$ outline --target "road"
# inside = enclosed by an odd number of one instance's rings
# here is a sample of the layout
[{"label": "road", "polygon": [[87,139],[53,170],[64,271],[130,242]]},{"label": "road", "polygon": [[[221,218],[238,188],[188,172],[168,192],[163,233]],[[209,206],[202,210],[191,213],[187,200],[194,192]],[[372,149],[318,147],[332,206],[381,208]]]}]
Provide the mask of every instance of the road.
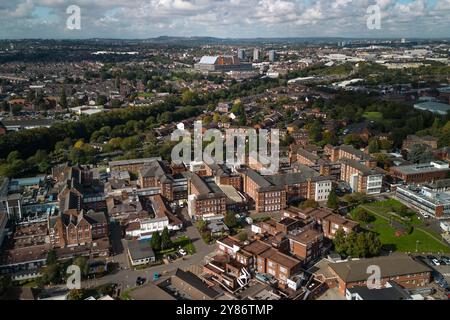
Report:
[{"label": "road", "polygon": [[130,268],[129,261],[126,252],[126,240],[121,239],[120,232],[113,227],[111,233],[111,238],[113,245],[114,256],[109,260],[119,264],[120,268],[115,272],[101,278],[84,281],[82,284],[83,287],[91,287],[109,283],[117,283],[122,285],[123,290],[127,290],[136,286],[136,280],[139,276],[147,279],[147,281],[151,281],[155,272],[162,275],[161,279],[164,279],[174,274],[178,268],[184,269],[194,265],[203,265],[205,257],[214,251],[215,246],[205,244],[200,235],[196,227],[192,225],[191,221],[185,220],[185,230],[176,234],[176,237],[187,235],[192,241],[195,247],[196,251],[195,255],[185,257],[167,265],[165,264],[139,270],[134,270]]}]

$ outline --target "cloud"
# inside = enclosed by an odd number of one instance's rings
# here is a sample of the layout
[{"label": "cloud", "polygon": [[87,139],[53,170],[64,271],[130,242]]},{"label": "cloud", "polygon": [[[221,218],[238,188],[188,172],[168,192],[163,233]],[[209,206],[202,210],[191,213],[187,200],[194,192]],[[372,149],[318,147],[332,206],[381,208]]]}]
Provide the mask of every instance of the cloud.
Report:
[{"label": "cloud", "polygon": [[[52,38],[107,37],[144,38],[162,35],[203,35],[225,37],[340,36],[369,37],[405,37],[450,36],[450,0],[255,0],[73,0],[10,0],[0,5],[0,38],[22,38],[37,37]],[[66,15],[65,10],[70,5],[77,5],[81,7],[83,32],[68,32],[65,28]],[[380,6],[382,17],[382,30],[368,30],[366,26],[367,8],[375,3]]]}]

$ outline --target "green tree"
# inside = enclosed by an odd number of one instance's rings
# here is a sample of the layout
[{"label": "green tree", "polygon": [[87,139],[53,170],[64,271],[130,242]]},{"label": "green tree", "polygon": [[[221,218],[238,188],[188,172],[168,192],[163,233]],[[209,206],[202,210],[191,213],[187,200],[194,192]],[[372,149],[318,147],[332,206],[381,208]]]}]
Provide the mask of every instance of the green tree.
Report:
[{"label": "green tree", "polygon": [[66,109],[68,105],[66,93],[64,86],[61,91],[60,99],[59,103],[62,108]]},{"label": "green tree", "polygon": [[327,206],[332,209],[335,210],[337,210],[339,207],[339,199],[336,193],[336,189],[333,187],[328,197]]},{"label": "green tree", "polygon": [[358,207],[352,212],[353,218],[362,222],[369,223],[375,221],[375,217],[364,209],[360,207]]},{"label": "green tree", "polygon": [[204,220],[198,220],[200,221],[196,222],[196,226],[197,228],[200,232],[201,233],[207,230],[208,223]]},{"label": "green tree", "polygon": [[56,263],[55,264],[47,265],[44,270],[43,275],[44,283],[51,284],[53,285],[61,283],[62,279],[62,270],[60,265]]},{"label": "green tree", "polygon": [[68,295],[68,300],[84,300],[84,299],[88,297],[86,297],[87,293],[85,289],[71,289]]},{"label": "green tree", "polygon": [[354,146],[356,148],[360,148],[363,146],[364,142],[360,136],[356,134],[350,134],[346,136],[345,135],[344,142],[345,144]]},{"label": "green tree", "polygon": [[207,230],[201,233],[202,238],[205,243],[210,244],[213,239],[212,235],[210,230]]},{"label": "green tree", "polygon": [[371,139],[368,146],[369,150],[370,155],[371,154],[378,153],[380,150],[380,148],[378,140],[374,139]]},{"label": "green tree", "polygon": [[12,284],[11,277],[8,275],[3,275],[1,276],[0,277],[0,297],[10,288]]},{"label": "green tree", "polygon": [[237,226],[237,222],[235,214],[232,212],[227,212],[225,216],[224,222],[227,227],[232,228],[236,227]]},{"label": "green tree", "polygon": [[17,151],[12,151],[12,152],[8,154],[7,159],[6,158],[7,163],[11,164],[15,161],[20,159],[21,156],[19,152]]},{"label": "green tree", "polygon": [[239,236],[237,236],[240,241],[243,242],[248,240],[248,233],[244,231],[241,232],[237,235]]},{"label": "green tree", "polygon": [[366,239],[367,253],[369,257],[378,256],[382,248],[382,244],[377,234],[376,234],[372,232],[367,232],[365,233]]},{"label": "green tree", "polygon": [[52,265],[57,263],[57,255],[55,250],[54,249],[50,249],[47,254],[46,265]]},{"label": "green tree", "polygon": [[383,139],[379,141],[380,148],[383,150],[390,151],[392,149],[393,145],[392,141],[384,139]]},{"label": "green tree", "polygon": [[334,246],[337,253],[342,255],[342,254],[346,252],[347,248],[346,236],[345,231],[341,228],[339,228],[336,232],[333,241]]},{"label": "green tree", "polygon": [[107,102],[107,97],[103,95],[99,95],[97,98],[97,102],[96,100],[97,105],[105,105]]},{"label": "green tree", "polygon": [[161,237],[158,231],[154,231],[156,232],[153,232],[150,244],[153,250],[158,251],[162,250],[161,249],[161,245],[162,245],[161,241]]},{"label": "green tree", "polygon": [[173,244],[170,238],[170,236],[169,231],[167,227],[165,227],[161,235],[161,246],[162,250],[166,250],[172,248],[173,246]]},{"label": "green tree", "polygon": [[317,208],[319,207],[319,203],[311,199],[309,199],[305,201],[300,204],[300,208],[304,209],[309,208]]},{"label": "green tree", "polygon": [[418,144],[417,145],[413,145],[409,153],[408,154],[408,160],[415,163],[425,163],[430,161],[433,159],[433,155],[428,145]]},{"label": "green tree", "polygon": [[190,90],[185,90],[182,94],[181,99],[181,103],[186,106],[189,105],[193,105],[195,104],[198,97],[197,93]]},{"label": "green tree", "polygon": [[85,257],[81,256],[74,258],[73,264],[79,267],[81,272],[81,276],[84,278],[88,276],[89,270],[88,259]]}]

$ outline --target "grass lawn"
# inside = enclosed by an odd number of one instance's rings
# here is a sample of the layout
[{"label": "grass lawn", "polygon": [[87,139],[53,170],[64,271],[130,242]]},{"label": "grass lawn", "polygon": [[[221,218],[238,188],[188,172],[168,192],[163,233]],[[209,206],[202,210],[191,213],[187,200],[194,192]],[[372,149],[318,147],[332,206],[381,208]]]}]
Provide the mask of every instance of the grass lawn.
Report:
[{"label": "grass lawn", "polygon": [[172,241],[174,245],[174,248],[177,249],[181,246],[189,255],[195,254],[196,250],[194,245],[193,245],[192,241],[189,237],[185,236],[181,236],[183,237],[179,237],[173,240]]},{"label": "grass lawn", "polygon": [[373,121],[379,121],[383,120],[383,116],[381,112],[365,112],[362,116],[368,120]]},{"label": "grass lawn", "polygon": [[138,96],[141,97],[148,98],[152,98],[155,94],[150,92],[147,92],[143,93],[139,93]]},{"label": "grass lawn", "polygon": [[[403,204],[393,198],[389,200],[363,205],[362,207],[375,216],[376,220],[368,224],[360,221],[361,226],[378,234],[383,245],[383,249],[389,251],[412,252],[416,252],[416,245],[419,253],[434,253],[443,252],[450,253],[450,247],[437,239],[441,239],[440,235],[426,227],[422,221],[415,215],[408,221],[403,220],[395,214],[403,207]],[[395,235],[396,229],[390,225],[391,218],[401,224],[407,229],[410,225],[414,227],[413,231],[409,234],[398,237]]]},{"label": "grass lawn", "polygon": [[29,287],[31,288],[38,287],[38,279],[40,278],[36,278],[34,279],[27,280],[15,281],[16,286],[17,285],[23,287]]},{"label": "grass lawn", "polygon": [[156,252],[157,259],[162,259],[164,255],[174,253],[179,250],[180,247],[184,249],[187,253],[188,255],[192,255],[196,253],[196,250],[190,238],[186,236],[182,236],[175,239],[172,239],[173,247],[169,249]]},{"label": "grass lawn", "polygon": [[417,246],[418,252],[430,253],[445,252],[450,252],[450,247],[446,246],[440,242],[432,238],[420,229],[415,228],[411,234],[398,237],[395,236],[395,229],[389,225],[389,222],[381,218],[377,217],[376,221],[369,224],[368,229],[379,234],[380,240],[383,245],[383,249],[387,251],[414,252],[416,251],[416,244]]}]

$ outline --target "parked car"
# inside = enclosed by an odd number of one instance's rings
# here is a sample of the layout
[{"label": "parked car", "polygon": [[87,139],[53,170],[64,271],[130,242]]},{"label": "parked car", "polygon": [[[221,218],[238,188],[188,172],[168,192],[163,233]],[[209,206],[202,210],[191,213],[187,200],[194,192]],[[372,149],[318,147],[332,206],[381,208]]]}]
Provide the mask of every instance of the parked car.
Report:
[{"label": "parked car", "polygon": [[444,261],[446,265],[450,265],[450,258],[446,256],[443,256],[440,258]]},{"label": "parked car", "polygon": [[184,249],[180,249],[178,252],[183,256],[186,256],[187,254],[187,253]]},{"label": "parked car", "polygon": [[431,260],[434,265],[436,266],[440,266],[441,265],[440,260],[439,260],[435,258]]},{"label": "parked car", "polygon": [[138,278],[137,276],[136,285],[136,286],[140,286],[144,284],[145,284],[146,280],[145,278],[139,276]]}]

